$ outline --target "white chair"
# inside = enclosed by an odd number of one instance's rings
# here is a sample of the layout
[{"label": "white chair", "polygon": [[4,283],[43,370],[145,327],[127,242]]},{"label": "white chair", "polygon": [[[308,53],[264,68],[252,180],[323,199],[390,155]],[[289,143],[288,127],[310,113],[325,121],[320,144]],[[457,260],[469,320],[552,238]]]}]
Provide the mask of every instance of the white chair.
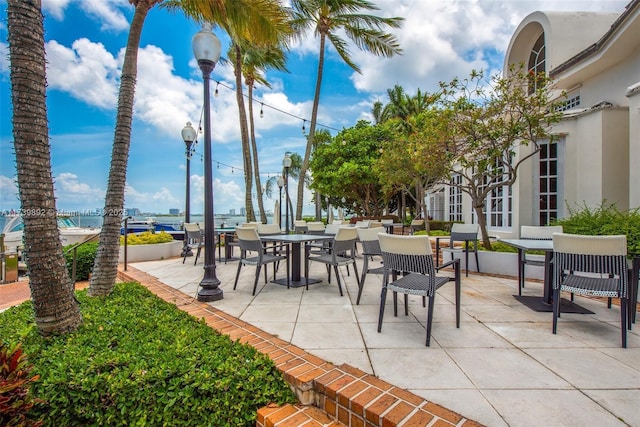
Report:
[{"label": "white chair", "polygon": [[422,219],[415,219],[411,221],[410,228],[410,234],[412,234],[412,235],[417,231],[425,230],[426,229],[425,225],[425,221]]},{"label": "white chair", "polygon": [[[553,233],[563,233],[563,226],[521,226],[520,231],[520,238],[530,240],[552,240],[553,236]],[[540,260],[528,258],[525,251],[521,251],[521,257],[519,261],[520,265],[519,276],[519,295],[522,295],[522,290],[525,286],[525,267],[527,264],[537,266],[544,266],[545,264],[544,260]]]},{"label": "white chair", "polygon": [[553,256],[554,270],[553,293],[553,333],[556,334],[560,307],[561,291],[580,294],[620,299],[620,312],[622,347],[627,348],[627,326],[628,270],[626,257],[627,253],[627,240],[625,235],[603,236],[591,236],[557,233],[553,235]]},{"label": "white chair", "polygon": [[307,225],[306,221],[302,220],[294,220],[294,229],[295,233],[302,234],[306,233],[307,229]]},{"label": "white chair", "polygon": [[[267,264],[274,264],[274,271],[273,276],[275,281],[278,266],[280,261],[287,260],[286,256],[279,255],[270,253],[268,248],[264,247],[261,241],[256,227],[236,227],[236,233],[238,238],[238,242],[241,252],[241,256],[239,261],[233,289],[236,289],[241,268],[245,265],[251,265],[256,267],[254,283],[252,295],[255,295],[260,272],[263,265],[265,265],[265,285],[267,282]],[[289,287],[289,269],[287,264],[287,287]]]},{"label": "white chair", "polygon": [[272,223],[268,224],[258,224],[257,227],[258,234],[263,235],[268,235],[281,234],[281,229],[279,225],[277,224]]},{"label": "white chair", "polygon": [[[377,332],[381,332],[387,291],[392,290],[394,298],[394,315],[397,316],[397,292],[404,293],[405,315],[408,315],[408,294],[423,296],[423,306],[427,296],[429,299],[427,314],[426,339],[426,346],[430,346],[433,313],[436,291],[451,280],[455,281],[456,327],[460,328],[460,297],[461,291],[460,268],[460,260],[456,259],[437,268],[434,265],[430,241],[428,236],[405,236],[382,233],[378,235],[383,259],[384,275]],[[454,268],[454,278],[437,276],[437,270],[450,265]],[[396,279],[396,274],[403,271],[403,276]]]},{"label": "white chair", "polygon": [[308,222],[307,224],[307,228],[306,233],[309,234],[321,235],[325,234],[325,227],[324,223],[320,222]]},{"label": "white chair", "polygon": [[355,227],[358,228],[369,228],[370,222],[369,220],[360,220],[355,223]]},{"label": "white chair", "polygon": [[308,262],[320,262],[325,264],[327,268],[328,278],[329,284],[331,281],[331,266],[334,269],[337,280],[340,295],[343,296],[343,294],[339,272],[339,267],[353,265],[358,286],[360,288],[360,280],[355,259],[355,248],[357,237],[357,229],[353,227],[340,227],[331,243],[329,251],[320,254],[316,256],[309,256],[309,245],[306,246],[307,254],[305,257],[307,263],[305,270],[305,280],[308,288],[308,275],[309,267]]}]

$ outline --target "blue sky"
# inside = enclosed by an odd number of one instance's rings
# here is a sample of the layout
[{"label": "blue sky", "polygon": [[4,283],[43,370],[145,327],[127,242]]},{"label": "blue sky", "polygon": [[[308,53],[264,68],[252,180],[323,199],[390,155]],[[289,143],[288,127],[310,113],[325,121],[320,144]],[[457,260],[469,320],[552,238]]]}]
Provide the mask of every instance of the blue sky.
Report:
[{"label": "blue sky", "polygon": [[[408,93],[436,90],[438,82],[468,75],[473,68],[499,72],[513,31],[525,16],[537,10],[573,10],[622,12],[628,0],[569,1],[471,0],[376,0],[380,15],[405,17],[403,28],[395,31],[405,54],[384,60],[351,47],[352,56],[363,72],[355,74],[329,49],[325,67],[318,122],[335,134],[337,129],[353,126],[359,119],[368,119],[375,100],[386,102],[386,90],[400,83]],[[48,71],[47,103],[57,206],[58,210],[89,210],[103,207],[111,154],[120,69],[134,7],[126,0],[43,0]],[[192,53],[191,38],[200,28],[179,13],[171,14],[157,6],[150,11],[144,26],[138,60],[138,76],[132,138],[127,177],[126,207],[137,207],[144,212],[167,213],[172,208],[185,209],[185,146],[179,133],[187,121],[199,124],[203,101],[202,77]],[[281,171],[282,158],[286,150],[304,155],[305,141],[302,128],[304,118],[308,129],[316,77],[318,40],[310,35],[288,53],[289,74],[269,72],[266,76],[273,88],[256,87],[254,106],[262,183]],[[237,108],[231,67],[219,63],[212,75],[211,93],[214,187],[214,203],[217,214],[244,207],[244,190]],[[5,0],[0,0],[3,18],[0,24],[0,211],[20,207],[15,180],[15,160],[12,141],[11,106]],[[191,162],[191,212],[203,212],[203,135],[199,135],[196,153]],[[305,195],[304,212],[313,212],[311,193]],[[216,30],[225,54],[228,47],[227,35]],[[265,199],[266,209],[272,209],[274,200]],[[257,116],[263,102],[264,118]],[[218,97],[212,94],[219,80]]]}]

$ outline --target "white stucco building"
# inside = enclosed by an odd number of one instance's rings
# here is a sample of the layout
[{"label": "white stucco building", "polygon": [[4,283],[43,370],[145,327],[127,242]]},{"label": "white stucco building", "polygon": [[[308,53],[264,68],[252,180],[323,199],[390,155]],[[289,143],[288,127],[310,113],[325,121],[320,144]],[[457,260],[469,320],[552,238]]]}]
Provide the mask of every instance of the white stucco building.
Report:
[{"label": "white stucco building", "polygon": [[[494,193],[487,202],[487,221],[490,234],[506,237],[517,236],[521,225],[546,225],[551,218],[560,218],[568,215],[568,207],[586,206],[597,207],[605,201],[622,210],[640,207],[640,0],[632,0],[621,14],[582,12],[535,12],[526,17],[515,30],[505,55],[504,70],[508,70],[510,64],[524,63],[536,72],[544,71],[554,80],[556,87],[566,93],[564,117],[552,130],[558,139],[552,145],[542,141],[542,151],[521,166],[515,186]],[[433,194],[428,202],[433,212],[442,209],[443,217],[438,219],[474,222],[469,197],[448,186],[437,195]]]}]

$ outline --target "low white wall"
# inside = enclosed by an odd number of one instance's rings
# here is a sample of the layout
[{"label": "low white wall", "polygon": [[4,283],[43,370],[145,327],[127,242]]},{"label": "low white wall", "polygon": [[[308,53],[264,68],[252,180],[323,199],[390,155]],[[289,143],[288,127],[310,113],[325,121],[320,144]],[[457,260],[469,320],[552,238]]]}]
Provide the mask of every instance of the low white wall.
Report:
[{"label": "low white wall", "polygon": [[[182,250],[184,243],[181,241],[172,241],[174,242],[146,245],[131,245],[127,246],[127,262],[136,262],[156,260],[160,260],[179,256]],[[119,250],[119,262],[124,263],[124,248],[122,245]]]}]

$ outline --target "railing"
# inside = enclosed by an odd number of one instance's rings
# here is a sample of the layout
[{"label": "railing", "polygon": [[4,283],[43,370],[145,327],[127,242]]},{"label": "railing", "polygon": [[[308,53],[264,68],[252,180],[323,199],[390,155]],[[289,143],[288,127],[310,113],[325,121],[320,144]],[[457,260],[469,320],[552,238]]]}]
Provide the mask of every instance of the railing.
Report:
[{"label": "railing", "polygon": [[76,284],[76,278],[77,256],[77,248],[85,244],[86,243],[94,241],[100,234],[99,231],[98,233],[91,235],[87,237],[82,241],[73,245],[65,250],[64,253],[65,255],[71,251],[73,251],[72,266],[72,273],[71,275],[72,283]]}]

